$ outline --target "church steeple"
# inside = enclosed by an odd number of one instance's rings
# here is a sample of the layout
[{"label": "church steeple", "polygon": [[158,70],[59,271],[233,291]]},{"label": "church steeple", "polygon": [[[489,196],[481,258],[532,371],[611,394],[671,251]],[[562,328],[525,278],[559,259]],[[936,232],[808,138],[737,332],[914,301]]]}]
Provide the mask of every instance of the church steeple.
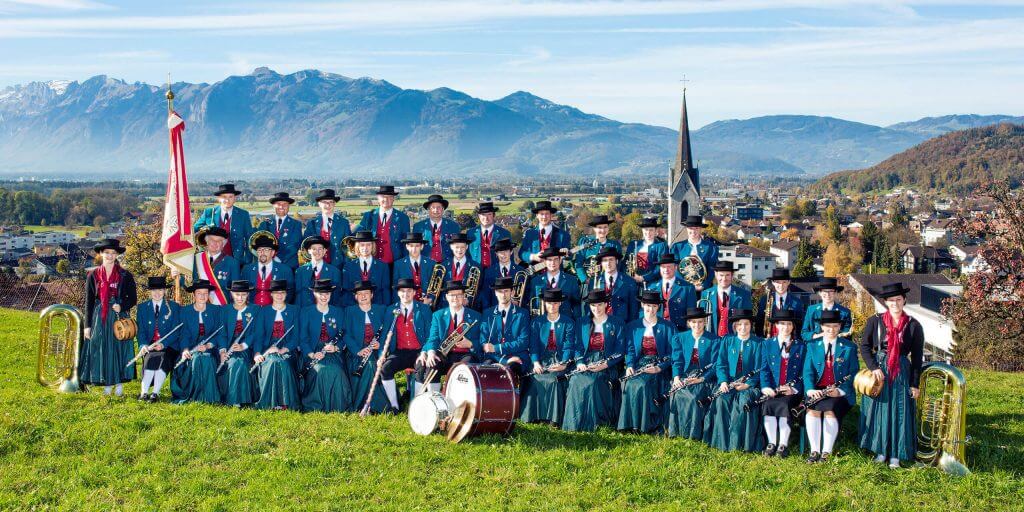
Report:
[{"label": "church steeple", "polygon": [[686,95],[686,89],[684,88],[683,93],[679,137],[675,162],[673,169],[674,178],[678,180],[680,174],[687,174],[692,182],[698,193],[700,192],[698,175],[698,171],[693,162],[687,112]]},{"label": "church steeple", "polygon": [[700,210],[700,199],[699,172],[693,163],[691,143],[689,131],[686,100],[686,90],[684,86],[676,159],[670,170],[670,178],[668,190],[668,241],[671,243],[685,238],[686,230],[683,224],[687,216],[699,214]]}]

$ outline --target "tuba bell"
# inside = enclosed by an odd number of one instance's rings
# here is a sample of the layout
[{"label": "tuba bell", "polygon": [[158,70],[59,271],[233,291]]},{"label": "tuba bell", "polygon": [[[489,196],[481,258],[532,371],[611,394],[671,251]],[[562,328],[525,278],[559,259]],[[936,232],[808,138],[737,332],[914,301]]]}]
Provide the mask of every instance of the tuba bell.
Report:
[{"label": "tuba bell", "polygon": [[257,252],[257,249],[255,245],[257,241],[267,239],[271,240],[275,251],[278,246],[278,241],[276,236],[268,230],[260,230],[253,233],[248,240],[248,247],[251,253],[255,256]]},{"label": "tuba bell", "polygon": [[353,260],[358,258],[355,247],[355,240],[353,236],[348,236],[342,239],[341,244],[344,249],[344,254],[349,260]]},{"label": "tuba bell", "polygon": [[65,304],[54,304],[44,309],[40,314],[37,365],[37,381],[42,385],[64,393],[83,391],[78,375],[80,347],[83,336],[84,317],[76,307]]},{"label": "tuba bell", "polygon": [[917,424],[918,424],[916,457],[919,462],[929,465],[936,465],[943,471],[953,475],[962,476],[970,473],[965,463],[965,444],[970,441],[966,434],[966,383],[962,373],[951,365],[941,362],[924,363],[919,381],[920,394],[917,403]]}]

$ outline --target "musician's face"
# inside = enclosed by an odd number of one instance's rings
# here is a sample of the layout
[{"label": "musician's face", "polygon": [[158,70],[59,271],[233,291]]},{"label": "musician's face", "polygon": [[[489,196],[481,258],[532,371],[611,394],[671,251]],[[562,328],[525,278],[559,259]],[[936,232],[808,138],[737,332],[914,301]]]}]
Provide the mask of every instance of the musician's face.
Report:
[{"label": "musician's face", "polygon": [[378,204],[381,208],[386,210],[391,208],[394,204],[395,200],[395,196],[390,195],[386,194],[378,194],[377,197]]},{"label": "musician's face", "polygon": [[702,332],[706,326],[706,318],[699,318],[695,319],[688,319],[687,324],[692,331],[696,333]]},{"label": "musician's face", "polygon": [[822,323],[822,330],[826,337],[830,339],[838,337],[841,327],[841,323]]},{"label": "musician's face", "polygon": [[271,297],[275,305],[280,305],[284,304],[287,296],[287,291],[271,291]]},{"label": "musician's face", "polygon": [[548,301],[544,301],[544,307],[546,315],[554,315],[558,313],[561,305],[561,302]]},{"label": "musician's face", "polygon": [[651,228],[642,228],[642,235],[645,240],[653,240],[657,233],[657,228],[649,227]]},{"label": "musician's face", "polygon": [[217,236],[213,235],[210,235],[205,238],[207,247],[207,251],[214,254],[219,254],[223,250],[226,241],[224,237]]},{"label": "musician's face", "polygon": [[779,294],[783,294],[787,293],[789,287],[791,282],[790,280],[773,280],[772,283],[775,293]]},{"label": "musician's face", "polygon": [[780,321],[775,323],[779,336],[787,337],[791,335],[793,331],[794,327],[793,323],[789,321]]},{"label": "musician's face", "polygon": [[153,289],[149,291],[151,299],[155,301],[160,301],[164,299],[165,293],[165,289]]},{"label": "musician's face", "polygon": [[540,225],[546,225],[550,223],[552,218],[552,213],[547,210],[544,210],[537,212],[536,217]]},{"label": "musician's face", "polygon": [[746,319],[742,319],[734,322],[734,330],[740,337],[745,338],[750,335],[752,325],[750,320]]},{"label": "musician's face", "polygon": [[412,302],[415,297],[415,289],[411,288],[402,288],[397,291],[399,297],[402,302],[407,304]]},{"label": "musician's face", "polygon": [[510,262],[511,258],[511,250],[504,250],[502,251],[498,251],[495,253],[499,262],[502,264],[506,264]]},{"label": "musician's face", "polygon": [[441,219],[444,213],[445,209],[441,203],[437,202],[433,202],[428,205],[428,215],[432,220],[437,221]]},{"label": "musician's face", "polygon": [[687,234],[689,239],[697,239],[701,237],[703,233],[704,228],[700,227],[687,227]]},{"label": "musician's face", "polygon": [[659,266],[660,270],[660,274],[663,280],[668,281],[673,280],[677,272],[677,265],[673,264],[663,264]]},{"label": "musician's face", "polygon": [[361,306],[367,306],[371,304],[373,296],[373,292],[369,290],[360,290],[354,294],[356,302]]},{"label": "musician's face", "polygon": [[905,297],[901,296],[897,296],[893,297],[890,297],[885,300],[885,303],[889,312],[893,314],[903,313],[902,312],[905,306],[906,301]]},{"label": "musician's face", "polygon": [[209,298],[209,290],[205,289],[199,289],[194,291],[193,294],[194,303],[200,305],[207,305]]},{"label": "musician's face", "polygon": [[218,201],[223,208],[232,208],[236,201],[236,194],[226,193],[218,196]]},{"label": "musician's face", "polygon": [[827,289],[829,290],[821,290],[818,292],[819,296],[824,303],[828,303],[830,304],[834,302],[836,294],[836,290]]},{"label": "musician's face", "polygon": [[242,306],[246,305],[249,296],[249,292],[236,292],[232,291],[231,293],[232,299],[235,305]]},{"label": "musician's face", "polygon": [[509,288],[504,288],[500,289],[494,290],[498,303],[504,306],[510,303],[512,298],[513,290]]},{"label": "musician's face", "polygon": [[273,204],[274,209],[276,216],[283,217],[288,215],[290,207],[290,203],[287,201],[278,201]]},{"label": "musician's face", "polygon": [[717,282],[720,287],[727,287],[731,286],[733,279],[733,272],[715,272]]},{"label": "musician's face", "polygon": [[593,316],[600,318],[605,317],[607,312],[607,302],[595,302],[589,304],[590,310]]},{"label": "musician's face", "polygon": [[326,213],[328,216],[333,215],[334,210],[336,204],[334,200],[328,199],[317,201],[322,213]]},{"label": "musician's face", "polygon": [[356,251],[358,256],[364,258],[368,258],[372,256],[372,252],[374,247],[374,242],[357,242],[356,245]]},{"label": "musician's face", "polygon": [[457,243],[449,244],[455,259],[459,259],[463,258],[466,254],[468,246],[464,243]]},{"label": "musician's face", "polygon": [[617,258],[613,257],[604,257],[601,261],[601,267],[603,272],[608,273],[613,273],[617,271],[617,266],[618,262]]},{"label": "musician's face", "polygon": [[609,233],[609,225],[605,224],[599,224],[601,225],[594,226],[593,230],[595,235],[598,239],[605,240]]},{"label": "musician's face", "polygon": [[650,317],[654,317],[657,315],[660,308],[660,304],[644,303],[642,305],[645,316]]},{"label": "musician's face", "polygon": [[118,254],[116,250],[110,249],[106,249],[101,252],[101,258],[104,264],[111,265],[116,261]]},{"label": "musician's face", "polygon": [[483,227],[488,227],[494,224],[494,217],[495,215],[492,211],[487,213],[482,213],[478,214],[479,224]]},{"label": "musician's face", "polygon": [[553,256],[545,259],[545,264],[547,271],[553,273],[559,270],[561,263],[561,257],[557,256]]},{"label": "musician's face", "polygon": [[313,293],[318,305],[325,306],[329,304],[331,298],[332,292],[326,291],[318,291]]},{"label": "musician's face", "polygon": [[326,249],[324,246],[317,244],[312,244],[308,250],[312,259],[318,261],[322,260],[326,253]]},{"label": "musician's face", "polygon": [[261,247],[257,249],[257,255],[258,261],[262,264],[266,264],[270,263],[274,256],[276,252],[271,248],[265,247]]},{"label": "musician's face", "polygon": [[462,307],[465,302],[465,296],[463,290],[453,290],[446,293],[446,298],[449,304],[458,307]]},{"label": "musician's face", "polygon": [[424,244],[418,243],[410,243],[406,245],[407,251],[412,259],[417,259],[420,257]]}]

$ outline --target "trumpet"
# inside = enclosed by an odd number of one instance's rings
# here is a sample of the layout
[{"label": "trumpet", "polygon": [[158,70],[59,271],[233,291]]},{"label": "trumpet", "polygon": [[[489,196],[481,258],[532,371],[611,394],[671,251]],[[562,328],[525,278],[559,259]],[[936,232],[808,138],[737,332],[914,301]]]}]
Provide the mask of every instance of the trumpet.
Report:
[{"label": "trumpet", "polygon": [[425,295],[430,301],[431,306],[435,308],[443,285],[444,278],[446,274],[446,268],[441,264],[435,264],[432,270],[425,294]]},{"label": "trumpet", "polygon": [[[462,341],[468,333],[478,322],[474,321],[470,323],[463,322],[456,327],[441,343],[438,351],[441,353],[442,357],[446,357],[459,341]],[[438,375],[438,367],[429,369],[422,384],[430,383]],[[427,391],[427,386],[421,386],[421,393]]]},{"label": "trumpet", "polygon": [[525,294],[529,278],[528,274],[525,270],[521,270],[516,272],[513,279],[513,291],[512,300],[516,305],[521,307],[523,298]]},{"label": "trumpet", "polygon": [[353,236],[348,236],[343,238],[341,242],[342,247],[344,247],[344,253],[346,257],[351,260],[358,258],[355,247],[355,241]]},{"label": "trumpet", "polygon": [[479,291],[481,272],[479,267],[472,267],[469,271],[465,283],[466,288],[465,295],[467,306],[472,310],[477,295]]},{"label": "trumpet", "polygon": [[624,264],[625,264],[626,271],[627,275],[632,277],[636,275],[638,270],[638,264],[636,254],[634,251],[626,255]]}]

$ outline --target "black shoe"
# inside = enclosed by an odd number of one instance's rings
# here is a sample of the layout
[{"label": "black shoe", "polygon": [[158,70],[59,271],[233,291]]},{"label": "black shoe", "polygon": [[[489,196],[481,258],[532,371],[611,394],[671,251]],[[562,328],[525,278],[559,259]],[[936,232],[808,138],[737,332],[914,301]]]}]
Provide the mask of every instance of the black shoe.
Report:
[{"label": "black shoe", "polygon": [[143,395],[145,394],[136,396],[136,400],[139,401],[144,401],[148,400],[148,395]]},{"label": "black shoe", "polygon": [[770,457],[776,454],[776,445],[772,444],[768,444],[764,451],[763,450],[763,455]]},{"label": "black shoe", "polygon": [[160,401],[160,397],[157,393],[153,393],[149,395],[148,400],[149,402],[154,403],[158,402]]},{"label": "black shoe", "polygon": [[830,455],[830,452],[822,452],[820,456],[820,461],[823,462],[827,462],[828,459]]},{"label": "black shoe", "polygon": [[818,462],[821,460],[820,453],[818,452],[811,452],[809,458],[808,456],[807,463],[809,464],[813,464]]},{"label": "black shoe", "polygon": [[783,458],[788,456],[788,447],[785,445],[780,445],[774,454],[778,457]]}]

